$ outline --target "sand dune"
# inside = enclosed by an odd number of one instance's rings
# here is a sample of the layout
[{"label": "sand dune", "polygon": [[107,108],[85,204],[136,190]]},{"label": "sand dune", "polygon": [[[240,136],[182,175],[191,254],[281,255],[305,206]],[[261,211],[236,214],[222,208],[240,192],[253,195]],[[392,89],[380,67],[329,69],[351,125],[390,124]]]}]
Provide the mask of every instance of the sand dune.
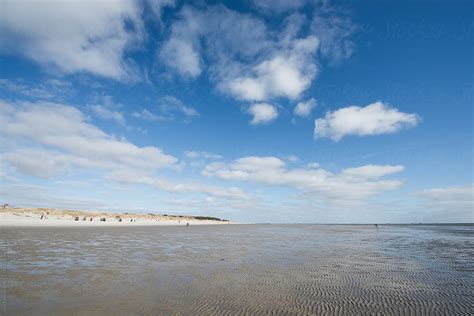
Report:
[{"label": "sand dune", "polygon": [[0,209],[0,226],[97,226],[126,226],[163,225],[200,225],[229,224],[234,222],[232,222],[209,217],[172,215],[156,214],[115,213],[74,210],[67,210],[48,208],[20,208],[6,207]]}]

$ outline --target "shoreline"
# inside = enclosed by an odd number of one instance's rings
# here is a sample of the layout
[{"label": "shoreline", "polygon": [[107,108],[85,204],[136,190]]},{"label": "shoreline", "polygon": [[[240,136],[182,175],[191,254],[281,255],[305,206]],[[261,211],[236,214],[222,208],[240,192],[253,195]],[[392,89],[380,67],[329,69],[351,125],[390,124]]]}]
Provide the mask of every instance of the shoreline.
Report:
[{"label": "shoreline", "polygon": [[124,226],[128,227],[139,226],[169,226],[214,225],[238,224],[234,222],[206,217],[195,216],[152,214],[153,213],[145,214],[100,212],[87,211],[65,210],[46,208],[18,208],[9,207],[0,209],[0,227],[119,227]]}]

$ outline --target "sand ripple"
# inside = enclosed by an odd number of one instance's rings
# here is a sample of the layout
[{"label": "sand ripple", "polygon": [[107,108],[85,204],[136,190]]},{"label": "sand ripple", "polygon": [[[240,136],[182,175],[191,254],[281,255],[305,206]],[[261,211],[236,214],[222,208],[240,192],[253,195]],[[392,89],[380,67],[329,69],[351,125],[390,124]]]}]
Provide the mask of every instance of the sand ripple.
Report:
[{"label": "sand ripple", "polygon": [[474,226],[383,226],[376,229],[371,226],[265,225],[240,225],[220,227],[105,228],[71,229],[47,228],[3,229],[0,233],[4,238],[0,242],[7,269],[2,275],[2,284],[6,284],[6,310],[11,314],[146,315],[360,315],[364,314],[395,315],[472,315],[474,311]]}]

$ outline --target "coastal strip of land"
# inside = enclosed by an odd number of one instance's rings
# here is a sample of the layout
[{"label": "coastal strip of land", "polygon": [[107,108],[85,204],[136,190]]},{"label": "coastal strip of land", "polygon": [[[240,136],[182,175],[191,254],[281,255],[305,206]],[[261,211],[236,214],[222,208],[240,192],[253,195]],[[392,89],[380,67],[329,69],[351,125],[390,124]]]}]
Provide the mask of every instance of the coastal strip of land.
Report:
[{"label": "coastal strip of land", "polygon": [[25,226],[75,226],[79,227],[98,226],[170,226],[207,225],[235,224],[235,222],[225,220],[213,217],[201,216],[177,215],[146,213],[117,213],[97,211],[72,210],[49,208],[24,208],[7,206],[0,208],[0,226],[16,226],[20,227]]}]

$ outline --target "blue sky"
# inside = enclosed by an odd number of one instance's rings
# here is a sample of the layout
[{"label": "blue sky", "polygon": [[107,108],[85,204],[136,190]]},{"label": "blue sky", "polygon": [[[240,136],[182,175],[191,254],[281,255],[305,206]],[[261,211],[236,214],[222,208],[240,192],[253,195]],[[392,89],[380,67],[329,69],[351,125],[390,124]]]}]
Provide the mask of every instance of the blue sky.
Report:
[{"label": "blue sky", "polygon": [[171,0],[153,1],[89,1],[77,2],[5,0],[1,2],[0,37],[1,170],[0,202],[21,206],[211,215],[244,222],[473,222],[473,36],[472,3],[468,1],[373,1],[363,2],[299,1],[185,2]]}]

